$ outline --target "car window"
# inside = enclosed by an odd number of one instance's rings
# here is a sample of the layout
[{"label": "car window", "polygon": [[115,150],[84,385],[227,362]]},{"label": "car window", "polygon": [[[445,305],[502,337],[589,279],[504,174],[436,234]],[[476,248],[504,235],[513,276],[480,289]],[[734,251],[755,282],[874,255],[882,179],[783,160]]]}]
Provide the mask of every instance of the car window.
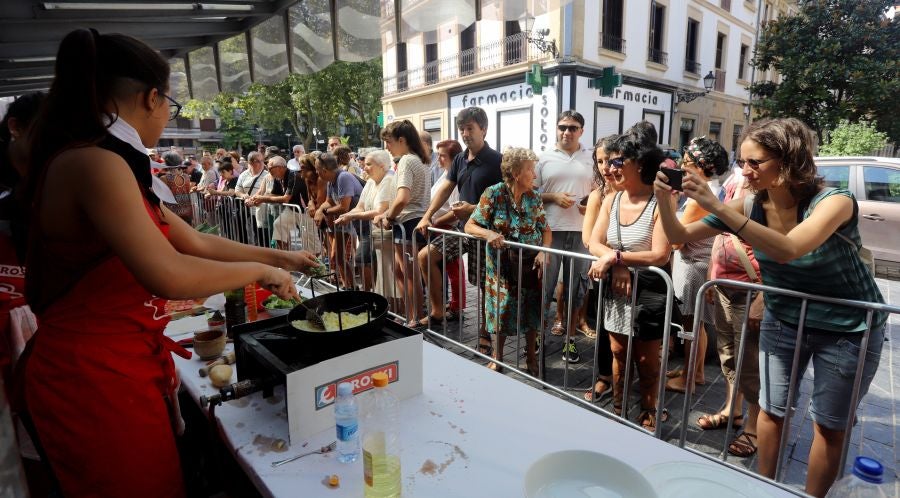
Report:
[{"label": "car window", "polygon": [[865,195],[867,200],[885,202],[900,203],[900,169],[870,166],[864,166],[864,173]]},{"label": "car window", "polygon": [[817,172],[824,177],[824,182],[827,187],[849,189],[849,184],[850,166],[817,166]]}]

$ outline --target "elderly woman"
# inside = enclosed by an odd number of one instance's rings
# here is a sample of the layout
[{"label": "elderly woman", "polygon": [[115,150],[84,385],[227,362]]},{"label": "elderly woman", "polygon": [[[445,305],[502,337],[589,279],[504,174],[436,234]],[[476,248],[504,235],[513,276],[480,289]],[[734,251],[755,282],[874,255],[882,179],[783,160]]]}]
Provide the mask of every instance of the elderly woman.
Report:
[{"label": "elderly woman", "polygon": [[[685,226],[674,217],[673,192],[663,175],[658,175],[654,186],[660,201],[660,219],[667,235],[676,244],[708,238],[724,231],[739,236],[753,247],[764,281],[769,286],[835,298],[884,303],[873,275],[859,255],[858,206],[853,194],[845,189],[824,187],[813,160],[814,138],[808,127],[794,118],[755,121],[747,128],[740,142],[740,159],[736,160],[756,197],[746,210],[742,198],[724,204],[712,193],[703,178],[688,170],[683,181],[684,194],[712,214]],[[867,311],[810,300],[806,309],[803,343],[795,343],[800,321],[801,301],[783,295],[767,293],[759,340],[760,406],[758,433],[759,473],[772,478],[775,474],[794,355],[799,358],[797,382],[802,379],[810,361],[815,365],[810,409],[814,426],[805,491],[812,496],[824,496],[836,477],[848,419],[854,417],[857,406],[849,406],[863,335],[867,328]],[[879,364],[887,316],[883,313],[874,313],[861,381],[860,400],[866,393]]]},{"label": "elderly woman", "polygon": [[[640,381],[640,401],[641,411],[638,421],[646,430],[654,431],[657,424],[657,384],[660,367],[659,351],[664,328],[658,313],[654,313],[651,321],[636,318],[633,327],[631,303],[632,281],[629,267],[662,266],[668,262],[671,247],[657,219],[657,201],[653,193],[652,184],[664,156],[656,143],[638,130],[631,130],[608,145],[609,165],[613,179],[619,191],[604,198],[590,241],[590,252],[599,259],[592,264],[589,275],[596,279],[611,276],[604,289],[613,294],[604,300],[604,326],[609,335],[613,357],[613,403],[615,412],[621,415],[624,389],[624,374],[630,366],[626,364],[629,336],[633,335],[632,358],[637,364]],[[659,276],[649,272],[643,272],[638,288],[656,292],[664,292],[665,284]]]},{"label": "elderly woman", "polygon": [[163,158],[165,166],[161,178],[166,185],[175,197],[177,204],[168,206],[174,213],[190,224],[192,221],[192,206],[190,193],[191,189],[191,184],[189,175],[185,172],[181,155],[174,151],[164,153]]},{"label": "elderly woman", "polygon": [[[430,317],[425,317],[412,325],[419,326],[428,326],[429,319],[438,323],[444,320],[455,321],[465,306],[465,285],[463,281],[465,273],[463,259],[457,256],[446,261],[446,274],[450,284],[450,301],[445,310],[442,299],[443,295],[444,272],[441,267],[441,255],[434,250],[443,251],[442,242],[432,240],[430,247],[423,247],[418,254],[418,263],[425,278],[429,278],[427,290],[431,313]],[[445,179],[454,159],[463,149],[456,140],[443,140],[436,147],[441,174],[431,188],[431,196],[434,197]],[[452,230],[459,221],[449,206],[459,201],[459,190],[455,188],[448,199],[441,208],[433,214],[433,224],[437,229]],[[452,239],[446,243],[454,243],[459,241]]]},{"label": "elderly woman", "polygon": [[[386,211],[395,194],[393,175],[388,174],[393,164],[389,152],[382,150],[378,150],[367,154],[364,161],[364,169],[369,179],[363,189],[356,207],[335,220],[336,225],[352,224],[356,226],[368,225],[378,215]],[[364,290],[373,290],[373,255],[380,260],[374,290],[389,298],[393,297],[393,285],[388,285],[384,280],[385,271],[390,274],[390,265],[385,265],[380,246],[385,239],[390,240],[392,234],[386,233],[380,228],[373,229],[370,236],[360,237],[357,253],[357,263],[363,267]]]},{"label": "elderly woman", "polygon": [[[672,246],[675,251],[672,272],[673,284],[676,296],[681,302],[682,324],[685,331],[693,331],[694,314],[696,298],[699,289],[707,280],[710,258],[714,237]],[[681,169],[700,175],[717,197],[722,189],[717,177],[728,171],[728,154],[719,143],[702,136],[692,139],[686,149],[682,160]],[[698,358],[696,365],[695,383],[705,385],[704,362],[707,346],[707,337],[704,324],[714,324],[713,306],[705,306],[703,316],[696,334],[698,338]],[[684,206],[681,222],[687,224],[701,219],[709,213],[689,198]],[[686,370],[681,369],[667,374],[670,378],[665,386],[667,390],[684,393],[687,380]],[[704,429],[713,429],[724,426],[723,420],[727,423],[727,417],[708,419],[701,417],[700,427]],[[685,341],[685,359],[690,349],[690,341]]]},{"label": "elderly woman", "polygon": [[352,288],[354,283],[351,258],[353,254],[355,232],[353,227],[348,225],[334,225],[334,219],[356,207],[362,190],[362,186],[357,178],[351,173],[341,170],[334,155],[330,153],[324,153],[316,159],[316,170],[320,177],[328,182],[326,199],[316,210],[313,219],[318,224],[325,222],[327,231],[331,231],[330,259],[332,267],[336,269],[340,278],[340,285],[345,288]]},{"label": "elderly woman", "polygon": [[[541,301],[541,279],[546,253],[524,250],[520,261],[518,247],[504,252],[500,268],[496,268],[498,251],[503,250],[505,240],[536,246],[550,247],[552,237],[540,195],[534,188],[536,155],[531,150],[522,148],[509,148],[504,151],[501,168],[504,181],[490,187],[483,193],[475,210],[465,226],[465,233],[486,240],[489,247],[485,264],[486,273],[485,292],[485,319],[487,331],[496,337],[492,357],[496,360],[487,366],[493,370],[501,370],[505,336],[519,334],[519,327],[526,332],[526,361],[528,373],[538,375],[538,365],[536,355],[536,337],[540,324],[541,306],[518,306],[521,292],[521,303],[535,303]],[[519,267],[522,274],[519,280]]]}]

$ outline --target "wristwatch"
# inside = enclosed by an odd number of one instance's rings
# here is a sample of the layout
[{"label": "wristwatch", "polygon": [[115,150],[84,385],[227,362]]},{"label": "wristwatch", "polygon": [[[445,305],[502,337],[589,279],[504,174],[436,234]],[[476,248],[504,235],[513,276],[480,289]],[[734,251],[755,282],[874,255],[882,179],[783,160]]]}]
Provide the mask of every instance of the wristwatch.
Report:
[{"label": "wristwatch", "polygon": [[620,250],[616,250],[615,253],[615,264],[618,265],[622,264],[622,254]]}]

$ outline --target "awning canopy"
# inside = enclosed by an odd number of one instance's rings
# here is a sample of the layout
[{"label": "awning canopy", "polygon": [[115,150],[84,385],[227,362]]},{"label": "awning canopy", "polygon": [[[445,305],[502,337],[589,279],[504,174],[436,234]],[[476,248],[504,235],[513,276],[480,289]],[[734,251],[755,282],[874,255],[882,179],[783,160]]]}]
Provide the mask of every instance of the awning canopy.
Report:
[{"label": "awning canopy", "polygon": [[[287,70],[304,73],[319,70],[336,60],[367,60],[381,55],[379,24],[381,0],[214,0],[208,3],[177,0],[83,1],[0,0],[0,96],[16,95],[49,87],[53,78],[54,60],[59,43],[66,34],[79,27],[93,28],[102,33],[118,32],[136,37],[156,48],[175,65],[189,61],[191,52],[204,48],[214,58],[198,52],[196,59],[203,62],[203,75],[208,78],[211,72],[215,90],[231,89],[233,79],[243,71],[226,68],[235,57],[235,45],[249,63],[255,53],[263,65],[247,64],[247,82],[272,79],[272,68],[265,59],[280,55]],[[220,52],[217,44],[224,40],[233,41]],[[370,19],[376,22],[359,24],[360,19]],[[183,66],[189,75],[192,61]],[[270,26],[281,26],[280,32],[273,32]],[[275,66],[275,75],[281,75],[280,66]],[[215,71],[210,70],[208,62],[213,62]]]}]

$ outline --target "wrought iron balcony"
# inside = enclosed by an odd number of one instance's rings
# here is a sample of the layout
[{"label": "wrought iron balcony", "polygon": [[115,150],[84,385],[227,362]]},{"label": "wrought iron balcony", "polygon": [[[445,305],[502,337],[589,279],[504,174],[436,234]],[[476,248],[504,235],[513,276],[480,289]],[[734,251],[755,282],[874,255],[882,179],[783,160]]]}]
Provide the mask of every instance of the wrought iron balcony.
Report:
[{"label": "wrought iron balcony", "polygon": [[391,95],[461,78],[469,75],[478,74],[527,61],[537,60],[549,54],[548,48],[541,49],[535,41],[529,42],[529,33],[518,33],[498,41],[482,45],[427,63],[420,67],[401,72],[383,80],[384,96]]},{"label": "wrought iron balcony", "polygon": [[648,61],[663,65],[667,65],[667,52],[653,48],[649,48],[648,53]]},{"label": "wrought iron balcony", "polygon": [[685,61],[685,70],[686,72],[698,75],[700,74],[700,66],[699,62],[687,59]]},{"label": "wrought iron balcony", "polygon": [[601,43],[599,48],[623,54],[625,54],[625,40],[617,36],[606,33],[600,33]]}]

